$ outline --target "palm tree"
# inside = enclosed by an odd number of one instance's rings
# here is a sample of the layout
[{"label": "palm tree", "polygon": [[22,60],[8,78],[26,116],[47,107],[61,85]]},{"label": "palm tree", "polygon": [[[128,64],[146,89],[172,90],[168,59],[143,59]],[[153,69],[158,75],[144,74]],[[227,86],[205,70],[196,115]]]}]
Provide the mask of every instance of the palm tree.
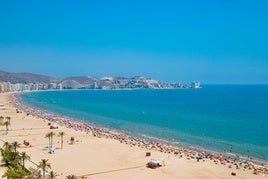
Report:
[{"label": "palm tree", "polygon": [[70,179],[75,179],[75,176],[73,175],[69,175],[65,178]]},{"label": "palm tree", "polygon": [[10,116],[6,116],[5,118],[10,124],[11,117]]},{"label": "palm tree", "polygon": [[31,167],[28,169],[30,173],[29,179],[38,179],[42,178],[42,175],[40,170],[38,169],[40,168],[35,169],[37,168],[33,168]]},{"label": "palm tree", "polygon": [[13,148],[15,153],[17,152],[17,148],[18,148],[22,145],[20,144],[16,141],[11,144]]},{"label": "palm tree", "polygon": [[50,132],[46,134],[45,137],[45,138],[49,138],[49,148],[51,148],[53,144],[53,136],[56,134],[54,132]]},{"label": "palm tree", "polygon": [[45,179],[45,175],[46,169],[51,168],[50,162],[49,164],[47,159],[42,159],[39,163],[38,167],[42,169],[43,171],[43,179]]},{"label": "palm tree", "polygon": [[2,156],[2,160],[5,164],[6,166],[10,166],[15,167],[13,166],[18,166],[20,158],[18,157],[20,157],[17,152],[14,152],[14,148],[13,145],[7,142],[4,143],[4,148],[0,148],[0,151]]},{"label": "palm tree", "polygon": [[61,149],[63,149],[63,136],[66,134],[63,132],[59,132],[58,136],[62,137],[61,138]]},{"label": "palm tree", "polygon": [[8,121],[6,121],[3,123],[6,127],[6,136],[8,133],[8,127],[10,124],[10,122]]},{"label": "palm tree", "polygon": [[30,156],[25,153],[27,152],[22,152],[20,156],[21,161],[22,159],[22,165],[24,169],[25,167],[25,162],[26,160],[30,160]]},{"label": "palm tree", "polygon": [[9,166],[10,165],[9,156],[9,152],[6,147],[5,149],[1,148],[0,148],[0,152],[2,157],[1,159],[1,163],[2,162],[6,165],[4,166]]},{"label": "palm tree", "polygon": [[56,134],[54,132],[50,132],[51,140],[51,146],[49,147],[53,147],[53,136]]},{"label": "palm tree", "polygon": [[45,136],[45,138],[48,138],[49,139],[49,143],[48,147],[52,146],[51,145],[51,133],[47,133]]},{"label": "palm tree", "polygon": [[2,124],[4,117],[5,116],[0,116],[0,126]]},{"label": "palm tree", "polygon": [[12,167],[8,167],[8,168],[2,177],[4,178],[6,177],[8,179],[19,178],[23,178],[26,174],[23,170],[16,168]]},{"label": "palm tree", "polygon": [[50,171],[48,174],[47,179],[56,179],[57,175],[58,177],[57,173],[53,172],[55,171]]},{"label": "palm tree", "polygon": [[7,141],[5,141],[3,145],[4,149],[9,149],[10,148],[11,150],[11,144]]}]

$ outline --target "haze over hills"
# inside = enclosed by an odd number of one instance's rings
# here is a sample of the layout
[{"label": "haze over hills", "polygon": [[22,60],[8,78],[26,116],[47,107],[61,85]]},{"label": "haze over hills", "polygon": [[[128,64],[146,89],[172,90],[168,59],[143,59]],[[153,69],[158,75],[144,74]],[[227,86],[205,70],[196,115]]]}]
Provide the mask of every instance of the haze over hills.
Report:
[{"label": "haze over hills", "polygon": [[63,79],[59,79],[42,75],[29,73],[13,73],[2,71],[0,71],[0,82],[8,82],[12,84],[38,84],[38,88],[43,85],[42,89],[127,89],[135,89],[139,88],[143,89],[150,88],[172,88],[191,87],[188,85],[182,85],[179,83],[171,83],[173,84],[159,82],[152,79],[139,76],[131,77],[109,77],[97,78],[84,76],[68,77]]},{"label": "haze over hills", "polygon": [[20,83],[26,83],[24,84],[31,83],[50,83],[59,81],[59,80],[55,78],[42,75],[29,73],[13,73],[2,71],[0,71],[0,82]]}]

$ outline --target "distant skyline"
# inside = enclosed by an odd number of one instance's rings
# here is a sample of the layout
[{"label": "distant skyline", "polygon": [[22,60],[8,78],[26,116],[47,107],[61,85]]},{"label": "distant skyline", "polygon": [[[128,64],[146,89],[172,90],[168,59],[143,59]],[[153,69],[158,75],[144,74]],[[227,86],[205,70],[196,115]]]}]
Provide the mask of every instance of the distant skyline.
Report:
[{"label": "distant skyline", "polygon": [[143,76],[166,82],[184,82],[199,81],[204,84],[268,84],[268,0],[232,0],[219,1],[207,0],[201,1],[197,0],[181,1],[170,0],[162,1],[125,1],[121,0],[109,1],[102,0],[96,1],[18,1],[6,1],[0,0],[0,70],[12,72],[28,72],[47,75],[59,78],[84,75],[93,77],[114,76]]}]

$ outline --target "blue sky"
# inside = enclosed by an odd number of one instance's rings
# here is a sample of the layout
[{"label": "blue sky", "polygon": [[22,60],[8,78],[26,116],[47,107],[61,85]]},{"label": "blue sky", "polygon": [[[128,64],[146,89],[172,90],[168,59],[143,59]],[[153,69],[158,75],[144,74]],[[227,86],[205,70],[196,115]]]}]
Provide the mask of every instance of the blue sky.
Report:
[{"label": "blue sky", "polygon": [[0,0],[0,70],[15,72],[30,72],[62,78],[68,76],[82,75],[99,77],[106,76],[131,76],[140,75],[168,82],[189,82],[198,80],[204,83],[247,84],[268,83],[268,0],[226,0],[222,1],[206,0],[182,0],[144,1],[140,0],[132,1],[106,1],[102,0],[94,1],[39,1],[8,1]]}]

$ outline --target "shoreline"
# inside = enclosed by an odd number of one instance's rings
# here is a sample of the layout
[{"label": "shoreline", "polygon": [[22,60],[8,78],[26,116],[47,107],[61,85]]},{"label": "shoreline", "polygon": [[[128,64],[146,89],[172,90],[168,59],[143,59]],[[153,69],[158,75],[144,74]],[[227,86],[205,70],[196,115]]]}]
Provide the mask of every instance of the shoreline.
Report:
[{"label": "shoreline", "polygon": [[[22,92],[20,93],[16,93],[11,96],[15,97],[18,100],[21,105],[26,106],[26,108],[30,108],[36,110],[43,111],[47,114],[45,118],[50,121],[58,123],[57,119],[58,117],[67,122],[68,123],[67,121],[71,121],[73,123],[78,123],[79,125],[83,125],[84,128],[88,128],[85,130],[93,130],[93,129],[104,132],[105,133],[114,133],[118,134],[123,135],[128,138],[133,138],[136,140],[141,141],[139,140],[144,140],[148,143],[161,143],[169,145],[167,146],[171,146],[175,149],[176,148],[182,150],[192,150],[198,153],[202,153],[203,152],[218,155],[220,155],[226,158],[236,160],[234,159],[239,159],[240,162],[249,161],[259,165],[264,165],[268,166],[268,161],[248,155],[244,155],[240,153],[236,152],[231,152],[225,151],[225,152],[215,149],[211,149],[193,144],[192,143],[188,143],[177,141],[172,141],[167,139],[163,139],[158,137],[152,136],[137,132],[138,133],[121,130],[113,129],[99,125],[95,125],[89,122],[87,122],[66,116],[65,116],[49,111],[34,106],[30,106],[26,104],[21,100],[20,95],[24,93],[32,93],[30,92]],[[66,123],[62,124],[63,121],[60,121],[60,125],[65,125],[67,128]],[[50,90],[53,91],[61,91],[59,90]],[[40,116],[38,117],[42,118],[45,116]],[[28,112],[24,110],[24,112],[26,112],[27,113]],[[36,91],[34,92],[38,92],[40,91]]]},{"label": "shoreline", "polygon": [[[89,135],[92,134],[93,138],[103,140],[110,139],[114,141],[118,141],[121,143],[128,144],[124,146],[130,146],[133,150],[133,148],[144,151],[149,151],[155,153],[161,152],[158,155],[167,155],[179,161],[182,160],[191,161],[196,160],[211,161],[212,165],[218,166],[231,165],[233,169],[233,167],[238,166],[237,172],[242,170],[251,173],[253,168],[257,168],[262,167],[255,164],[250,161],[241,161],[237,159],[226,158],[221,154],[214,154],[209,151],[203,152],[192,149],[192,150],[182,147],[170,145],[169,142],[165,144],[163,141],[151,141],[144,139],[134,137],[126,134],[120,131],[117,131],[105,128],[98,127],[76,120],[76,121],[60,116],[54,114],[40,109],[28,106],[24,104],[17,98],[20,93],[9,94],[9,100],[11,100],[13,107],[18,109],[22,111],[28,116],[32,116],[36,121],[36,119],[46,122],[57,123],[61,129],[61,127],[66,127],[71,130]],[[252,175],[255,176],[261,176],[259,175]],[[227,170],[229,169],[225,166]]]},{"label": "shoreline", "polygon": [[[145,143],[150,143],[155,145],[156,146],[160,143],[170,146],[171,146],[173,154],[174,153],[180,153],[180,151],[188,150],[192,150],[197,153],[206,153],[214,155],[220,155],[226,158],[228,158],[228,160],[239,160],[239,162],[247,161],[257,163],[255,164],[264,165],[268,165],[268,161],[264,161],[260,159],[256,158],[242,156],[235,153],[229,153],[229,155],[224,154],[221,152],[212,150],[202,147],[199,148],[193,144],[189,144],[190,146],[191,147],[180,146],[177,144],[178,142],[166,140],[152,136],[148,136],[144,134],[138,133],[131,133],[127,131],[122,131],[108,128],[91,124],[84,121],[75,119],[69,118],[66,116],[59,116],[59,114],[53,113],[53,112],[38,108],[37,107],[29,106],[21,101],[19,94],[16,94],[11,97],[15,97],[15,99],[20,101],[19,104],[24,106],[30,109],[30,110],[33,109],[39,111],[44,111],[47,115],[46,119],[49,121],[54,122],[60,125],[64,125],[69,128],[75,127],[77,131],[78,130],[87,131],[85,132],[94,131],[99,131],[103,133],[120,135],[124,136],[124,138],[132,138],[137,141],[145,141]],[[77,125],[79,125],[84,126],[80,129],[78,129],[74,126],[67,126],[68,121],[71,121],[71,123],[77,123]],[[163,149],[157,149],[161,152],[167,152],[171,153],[169,149],[166,151]],[[27,113],[31,111],[25,111],[25,108],[23,111]],[[43,118],[45,117],[44,116],[39,116],[37,117]],[[117,139],[119,138],[114,136],[113,138],[119,140]],[[56,118],[61,117],[60,121]],[[107,135],[105,134],[99,134],[102,135]]]}]

